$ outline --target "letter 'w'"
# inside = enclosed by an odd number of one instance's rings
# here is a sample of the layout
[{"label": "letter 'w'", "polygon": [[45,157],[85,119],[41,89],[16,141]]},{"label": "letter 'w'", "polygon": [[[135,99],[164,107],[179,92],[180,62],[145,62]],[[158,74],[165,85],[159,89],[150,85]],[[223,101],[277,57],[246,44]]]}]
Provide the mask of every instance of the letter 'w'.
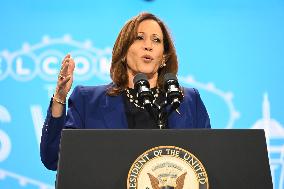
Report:
[{"label": "letter 'w'", "polygon": [[41,106],[37,105],[31,105],[31,109],[30,107],[33,122],[34,126],[35,134],[37,139],[38,145],[39,148],[41,135],[41,130],[44,122],[42,110]]}]

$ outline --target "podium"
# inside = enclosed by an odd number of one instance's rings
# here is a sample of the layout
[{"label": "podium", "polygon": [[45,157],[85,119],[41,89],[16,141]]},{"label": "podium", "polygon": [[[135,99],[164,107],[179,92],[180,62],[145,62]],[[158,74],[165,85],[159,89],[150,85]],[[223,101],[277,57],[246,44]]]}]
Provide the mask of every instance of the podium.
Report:
[{"label": "podium", "polygon": [[64,129],[62,133],[58,168],[56,184],[56,189],[76,189],[80,188],[87,189],[126,189],[129,170],[136,159],[147,150],[160,146],[175,146],[187,150],[199,159],[202,163],[207,173],[209,186],[210,189],[273,189],[264,130],[258,130],[246,129],[234,130],[220,129],[216,130],[212,129],[163,130],[88,130]]}]

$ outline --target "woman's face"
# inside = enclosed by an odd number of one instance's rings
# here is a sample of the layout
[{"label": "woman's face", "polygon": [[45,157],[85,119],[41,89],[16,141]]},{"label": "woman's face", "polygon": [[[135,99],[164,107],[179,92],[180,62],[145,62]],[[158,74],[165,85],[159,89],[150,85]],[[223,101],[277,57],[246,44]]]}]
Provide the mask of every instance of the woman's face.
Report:
[{"label": "woman's face", "polygon": [[132,45],[128,49],[126,58],[127,62],[127,68],[128,76],[134,76],[138,73],[142,73],[147,74],[148,78],[152,78],[158,75],[157,71],[162,62],[164,50],[163,38],[163,34],[161,29],[159,25],[156,21],[152,20],[143,20],[138,26],[137,32],[137,36],[135,40]]}]

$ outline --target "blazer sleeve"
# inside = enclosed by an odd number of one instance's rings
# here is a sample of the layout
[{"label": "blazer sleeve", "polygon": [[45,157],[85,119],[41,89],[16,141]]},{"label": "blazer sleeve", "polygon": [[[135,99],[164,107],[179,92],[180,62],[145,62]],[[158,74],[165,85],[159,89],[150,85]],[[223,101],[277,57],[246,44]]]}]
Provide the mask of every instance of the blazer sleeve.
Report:
[{"label": "blazer sleeve", "polygon": [[50,170],[56,170],[57,168],[58,155],[60,139],[61,137],[61,132],[63,128],[65,120],[66,105],[64,108],[63,112],[64,112],[61,117],[55,118],[52,116],[51,107],[52,101],[51,99],[50,103],[42,130],[42,133],[40,147],[40,152],[41,160],[45,167]]},{"label": "blazer sleeve", "polygon": [[60,141],[61,137],[61,132],[63,128],[83,128],[83,121],[82,117],[84,105],[84,101],[83,97],[80,92],[82,87],[78,86],[73,91],[68,101],[68,110],[67,115],[65,114],[66,110],[65,106],[61,117],[57,118],[52,117],[51,107],[52,101],[51,99],[46,118],[42,129],[42,133],[40,147],[40,152],[41,160],[45,167],[50,170],[57,170],[58,157]]},{"label": "blazer sleeve", "polygon": [[196,118],[197,122],[197,128],[206,128],[210,129],[211,128],[210,119],[208,113],[204,104],[197,89],[194,88],[194,89],[196,96],[196,112],[197,120]]}]

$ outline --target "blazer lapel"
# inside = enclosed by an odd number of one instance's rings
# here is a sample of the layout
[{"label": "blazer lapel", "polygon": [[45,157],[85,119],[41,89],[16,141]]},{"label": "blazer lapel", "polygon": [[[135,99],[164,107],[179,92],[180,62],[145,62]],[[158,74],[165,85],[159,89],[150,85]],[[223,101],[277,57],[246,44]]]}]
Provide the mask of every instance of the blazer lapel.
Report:
[{"label": "blazer lapel", "polygon": [[[192,118],[189,118],[192,115],[191,112],[188,112],[188,108],[186,108],[186,106],[184,102],[183,101],[178,109],[178,111],[173,111],[169,117],[168,120],[168,125],[170,129],[183,128],[191,128],[193,123],[192,122]],[[189,117],[188,116],[189,114]]]},{"label": "blazer lapel", "polygon": [[106,126],[111,129],[124,129],[128,128],[125,112],[124,104],[122,95],[114,96],[105,95],[105,101],[103,102],[102,100],[102,106],[104,114],[103,115]]}]

